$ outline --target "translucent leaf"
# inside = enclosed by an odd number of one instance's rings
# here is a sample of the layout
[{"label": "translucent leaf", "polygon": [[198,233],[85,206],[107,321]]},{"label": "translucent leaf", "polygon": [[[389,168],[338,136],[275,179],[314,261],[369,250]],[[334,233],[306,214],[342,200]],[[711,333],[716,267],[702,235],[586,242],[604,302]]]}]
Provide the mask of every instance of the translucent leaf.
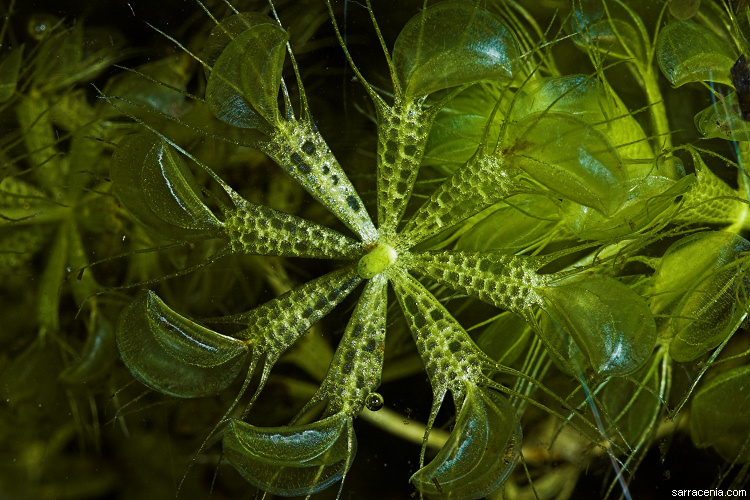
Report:
[{"label": "translucent leaf", "polygon": [[151,291],[144,291],[122,311],[117,324],[117,342],[123,360],[135,377],[148,386],[163,393],[179,397],[202,397],[216,394],[234,380],[243,365],[248,349],[244,342],[215,332],[199,325],[173,311]]},{"label": "translucent leaf", "polygon": [[[626,378],[614,377],[608,380],[604,389],[599,396],[599,400],[607,417],[607,426],[611,425],[613,430],[617,429],[615,435],[622,436],[630,447],[635,446],[638,441],[644,437],[644,433],[654,417],[661,410],[661,401],[657,395],[659,391],[659,377],[654,374],[654,363],[659,363],[656,354],[631,377],[642,383],[643,387]],[[614,433],[607,430],[610,435]]]},{"label": "translucent leaf", "polygon": [[70,244],[68,223],[60,225],[50,246],[46,262],[39,286],[38,296],[35,304],[38,320],[43,330],[58,332],[60,328],[60,304],[62,296],[60,291],[63,285],[66,274],[66,266],[68,262],[69,248]]},{"label": "translucent leaf", "polygon": [[732,188],[709,169],[696,151],[691,150],[695,172],[695,180],[683,198],[683,208],[675,214],[675,222],[731,225],[741,220],[745,217],[748,207],[736,190]]},{"label": "translucent leaf", "polygon": [[511,113],[511,119],[521,120],[525,117],[534,113],[547,112],[554,112],[572,115],[602,133],[617,150],[622,157],[642,160],[654,156],[646,136],[637,120],[605,80],[595,78],[589,75],[572,75],[552,78],[541,78],[531,82],[520,90]]},{"label": "translucent leaf", "polygon": [[568,115],[550,112],[525,118],[514,129],[512,135],[515,139],[509,151],[507,161],[523,170],[535,180],[549,189],[574,202],[597,209],[606,215],[610,215],[621,206],[627,197],[628,175],[616,150],[605,136],[579,120]]},{"label": "translucent leaf", "polygon": [[258,115],[273,127],[278,123],[278,106],[277,99],[286,49],[287,33],[276,24],[258,24],[248,29],[231,41],[224,50],[214,65],[206,87],[206,100],[212,112],[218,118],[232,125],[245,128],[256,128],[258,124]]},{"label": "translucent leaf", "polygon": [[291,496],[315,493],[324,489],[344,477],[352,462],[356,451],[356,438],[353,431],[351,417],[345,414],[338,414],[311,424],[289,427],[260,428],[232,418],[223,438],[223,451],[229,461],[247,481],[269,493],[286,496]]},{"label": "translucent leaf", "polygon": [[447,88],[483,80],[506,80],[513,77],[515,64],[520,54],[519,46],[512,31],[497,17],[473,4],[454,2],[442,2],[428,8],[410,20],[401,32],[394,46],[393,61],[398,79],[403,89],[407,101]]},{"label": "translucent leaf", "polygon": [[221,223],[204,203],[200,195],[200,188],[183,159],[168,145],[151,134],[141,133],[123,138],[117,147],[110,166],[110,173],[116,194],[125,207],[139,219],[155,230],[178,239],[187,239],[210,235],[217,236],[221,234],[217,231]]},{"label": "translucent leaf", "polygon": [[[594,0],[577,4],[574,13],[569,22],[571,31],[580,34],[573,40],[585,50],[590,47],[595,49],[604,54],[621,59],[636,59],[641,61],[645,60],[644,42],[638,30],[630,23],[613,16],[612,12],[608,12],[601,8],[598,1]],[[614,2],[609,7],[617,6]]]},{"label": "translucent leaf", "polygon": [[102,314],[93,315],[86,340],[79,357],[70,365],[60,373],[59,380],[69,384],[85,384],[99,379],[108,374],[111,367],[117,356],[117,351],[114,325]]},{"label": "translucent leaf", "polygon": [[676,309],[671,324],[675,336],[671,342],[669,352],[671,357],[678,362],[686,362],[695,359],[718,345],[728,336],[736,331],[747,311],[748,295],[749,290],[744,277],[744,271],[736,265],[715,273],[705,276],[690,289]]},{"label": "translucent leaf", "polygon": [[687,236],[672,244],[664,254],[650,281],[650,291],[652,308],[657,314],[668,313],[679,303],[686,292],[690,290],[695,283],[699,282],[705,277],[715,273],[721,267],[732,262],[740,253],[746,251],[750,245],[744,238],[732,233],[716,231],[698,233]]},{"label": "translucent leaf", "polygon": [[7,101],[12,97],[16,89],[20,67],[22,61],[23,45],[16,48],[0,62],[0,103]]},{"label": "translucent leaf", "polygon": [[518,252],[547,236],[558,221],[558,207],[547,196],[530,195],[526,196],[516,196],[509,201],[512,205],[501,204],[497,209],[478,222],[460,237],[456,245],[457,250],[468,251],[494,251],[510,254]]},{"label": "translucent leaf", "polygon": [[32,226],[6,226],[0,227],[0,274],[5,275],[9,275],[12,271],[16,271],[22,266],[31,261],[35,254],[47,244],[50,236],[54,233],[55,227],[52,225],[36,225]]},{"label": "translucent leaf", "polygon": [[67,184],[66,176],[67,172],[67,166],[58,150],[58,140],[56,132],[51,122],[50,104],[45,96],[35,93],[21,93],[15,102],[15,109],[23,136],[24,145],[28,154],[29,162],[34,168],[34,175],[39,186],[55,191]]},{"label": "translucent leaf", "polygon": [[[241,68],[241,78],[244,94],[257,111],[270,123],[276,123],[278,119],[278,106],[277,99],[282,77],[282,72],[286,51],[286,45],[289,35],[277,25],[269,24],[263,24],[248,30],[252,36],[252,40],[248,40],[245,50]],[[243,36],[250,36],[242,34],[237,40],[243,40]]]},{"label": "translucent leaf", "polygon": [[12,421],[20,423],[7,430],[16,433],[26,426],[34,423],[60,419],[60,415],[67,415],[70,407],[66,397],[66,393],[56,377],[64,367],[61,350],[58,343],[45,340],[50,338],[39,336],[20,352],[5,348],[8,353],[13,352],[15,358],[9,359],[7,353],[0,374],[0,396],[5,406],[3,418],[10,426]]},{"label": "translucent leaf", "polygon": [[750,141],[750,122],[743,120],[739,107],[739,103],[737,93],[732,93],[723,97],[719,96],[714,104],[695,115],[695,125],[704,137],[709,138],[717,138],[734,141]]},{"label": "translucent leaf", "polygon": [[185,95],[174,89],[186,90],[189,74],[183,63],[183,58],[176,56],[161,59],[138,66],[136,72],[124,72],[110,79],[103,91],[104,95],[121,97],[117,102],[117,107],[112,106],[107,100],[103,100],[99,109],[99,116],[108,118],[125,114],[138,117],[153,116],[153,114],[136,105],[142,105],[149,109],[157,110],[169,116],[182,116],[189,108],[186,104]]},{"label": "translucent leaf", "polygon": [[649,175],[630,189],[627,199],[613,217],[609,218],[598,212],[587,207],[569,202],[564,204],[563,217],[569,229],[573,231],[579,238],[591,240],[604,240],[632,234],[646,227],[666,210],[672,206],[675,198],[689,191],[694,180],[693,176],[686,177],[676,183],[671,178],[655,175]]},{"label": "translucent leaf", "polygon": [[691,425],[691,436],[694,444],[699,448],[712,447],[728,462],[747,463],[750,459],[750,366],[740,366],[722,373],[711,379],[696,392],[691,403],[690,419]]},{"label": "translucent leaf", "polygon": [[[539,292],[544,298],[543,310],[550,316],[543,315],[542,334],[554,343],[554,337],[570,335],[583,355],[585,362],[601,375],[624,375],[633,372],[649,358],[656,343],[656,326],[650,310],[642,298],[625,285],[611,278],[598,277],[577,281],[550,286]],[[569,356],[563,353],[563,359]]]},{"label": "translucent leaf", "polygon": [[482,331],[476,339],[476,344],[482,351],[499,364],[509,366],[523,354],[532,336],[532,329],[522,317],[507,310]]},{"label": "translucent leaf", "polygon": [[651,280],[650,286],[651,306],[655,313],[673,316],[664,335],[675,337],[670,346],[670,355],[677,361],[683,362],[695,359],[714,347],[735,330],[747,300],[747,292],[741,267],[737,265],[739,258],[750,249],[750,242],[740,236],[733,233],[715,231],[698,233],[683,238],[672,245],[665,253]]},{"label": "translucent leaf", "polygon": [[[224,19],[212,29],[207,39],[203,50],[201,54],[201,59],[208,65],[212,67],[219,58],[226,47],[236,38],[251,27],[261,24],[277,24],[274,20],[268,16],[259,12],[243,12]],[[207,71],[207,78],[211,72]]]},{"label": "translucent leaf", "polygon": [[701,0],[668,0],[669,11],[671,15],[680,20],[684,21],[694,16],[700,9]]},{"label": "translucent leaf", "polygon": [[474,85],[466,89],[453,98],[448,106],[444,107],[437,116],[431,129],[425,151],[423,165],[448,165],[451,170],[445,169],[450,173],[453,167],[457,167],[469,160],[475,153],[484,135],[487,121],[496,105],[501,101],[491,127],[490,137],[497,137],[502,124],[505,120],[511,104],[513,93],[502,91],[503,85],[484,84],[486,85]]},{"label": "translucent leaf", "polygon": [[707,28],[691,21],[685,21],[673,20],[659,32],[656,51],[658,64],[665,77],[676,87],[692,82],[703,81],[709,81],[731,85],[730,70],[737,57],[729,43],[721,39],[713,32]]},{"label": "translucent leaf", "polygon": [[433,499],[459,499],[470,500],[479,499],[499,488],[514,468],[519,458],[522,438],[520,424],[513,406],[501,395],[491,390],[473,387],[466,395],[448,440],[433,461],[415,473],[410,480],[423,494]]}]

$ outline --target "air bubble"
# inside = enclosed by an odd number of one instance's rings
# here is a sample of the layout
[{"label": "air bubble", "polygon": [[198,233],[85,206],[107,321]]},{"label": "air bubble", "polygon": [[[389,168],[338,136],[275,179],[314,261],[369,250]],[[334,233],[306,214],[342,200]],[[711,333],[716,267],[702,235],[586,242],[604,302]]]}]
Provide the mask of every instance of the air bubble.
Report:
[{"label": "air bubble", "polygon": [[377,411],[381,409],[384,404],[384,400],[382,396],[378,393],[373,392],[373,393],[368,394],[365,400],[365,405],[369,411]]},{"label": "air bubble", "polygon": [[37,14],[30,17],[27,28],[29,35],[36,40],[41,40],[61,21],[56,16],[49,14]]}]

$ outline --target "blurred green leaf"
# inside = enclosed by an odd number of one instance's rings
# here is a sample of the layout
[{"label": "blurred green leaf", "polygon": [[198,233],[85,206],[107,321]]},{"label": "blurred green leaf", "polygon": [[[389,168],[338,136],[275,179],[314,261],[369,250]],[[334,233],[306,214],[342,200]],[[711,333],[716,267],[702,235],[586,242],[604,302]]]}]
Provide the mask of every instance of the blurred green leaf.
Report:
[{"label": "blurred green leaf", "polygon": [[24,45],[17,47],[0,62],[0,103],[7,101],[13,96],[16,90],[19,72],[21,65]]},{"label": "blurred green leaf", "polygon": [[187,240],[210,235],[216,236],[221,223],[205,204],[200,195],[201,190],[183,159],[169,145],[150,133],[140,133],[123,138],[118,145],[110,165],[110,173],[115,193],[123,205],[140,220],[155,230],[176,239]]},{"label": "blurred green leaf", "polygon": [[747,463],[750,459],[750,366],[741,366],[720,374],[707,382],[694,396],[690,411],[691,435],[694,444],[701,448],[712,447],[728,462]]}]

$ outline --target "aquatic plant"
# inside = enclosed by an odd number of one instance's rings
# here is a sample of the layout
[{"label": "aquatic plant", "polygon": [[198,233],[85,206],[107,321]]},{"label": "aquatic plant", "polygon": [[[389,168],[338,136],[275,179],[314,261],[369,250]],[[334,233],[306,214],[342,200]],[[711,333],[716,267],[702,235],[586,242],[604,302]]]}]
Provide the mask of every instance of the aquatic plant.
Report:
[{"label": "aquatic plant", "polygon": [[[359,415],[395,433],[403,420],[384,409],[394,405],[380,383],[417,373],[420,359],[431,388],[432,403],[423,428],[419,464],[410,483],[428,498],[568,498],[583,465],[605,456],[614,475],[601,494],[629,496],[629,483],[649,447],[667,433],[689,428],[695,445],[714,448],[730,465],[717,481],[726,481],[733,465],[747,463],[748,428],[742,405],[746,354],[734,335],[745,319],[748,303],[744,270],[748,241],[743,238],[747,208],[742,92],[743,12],[710,4],[692,12],[672,4],[657,8],[621,2],[578,2],[561,10],[541,29],[545,5],[446,1],[423,5],[391,41],[378,24],[382,6],[312,2],[303,14],[279,4],[265,14],[199,4],[211,24],[205,32],[183,42],[162,32],[182,53],[139,65],[99,86],[97,107],[65,108],[63,116],[89,117],[72,128],[75,136],[100,138],[85,166],[112,155],[106,181],[82,183],[98,204],[107,190],[123,205],[83,214],[69,207],[82,199],[60,164],[45,178],[40,167],[51,158],[76,159],[75,150],[34,132],[51,104],[40,104],[38,118],[19,122],[37,188],[33,200],[55,200],[68,222],[59,226],[40,302],[39,338],[63,336],[58,319],[66,266],[75,304],[93,315],[83,355],[60,375],[87,384],[113,368],[102,344],[115,328],[120,357],[133,376],[150,389],[183,402],[202,397],[211,423],[195,424],[199,455],[209,449],[261,491],[284,496],[311,495],[339,483],[332,494],[342,498],[356,453],[355,420]],[[341,113],[318,101],[315,62],[305,57],[316,27],[330,25],[357,83],[346,83],[361,113],[349,120],[372,120],[346,139],[374,146],[369,155],[350,155],[328,131]],[[723,157],[715,143],[689,143],[673,128],[676,112],[664,97],[682,92],[664,87],[708,80],[717,103],[695,117],[700,133],[736,143],[737,162]],[[76,241],[87,218],[112,213],[127,244],[95,257]],[[364,12],[381,47],[383,67],[362,56],[343,29],[341,8]],[[29,207],[6,215],[8,229],[26,235],[19,222],[43,220]],[[738,166],[739,188],[731,187],[715,173],[717,160]],[[557,50],[571,57],[577,49],[587,61],[587,74],[570,73]],[[0,97],[25,102],[24,90],[0,81]],[[447,423],[442,406],[449,392],[455,405],[449,433],[432,428]],[[21,67],[19,49],[0,61],[0,67]],[[5,367],[5,379],[28,361],[21,354]],[[294,367],[273,388],[276,364]],[[739,104],[721,92],[721,84],[737,86]],[[624,73],[635,81],[635,94],[619,83]],[[543,456],[567,462],[553,473]],[[174,488],[187,495],[190,470]],[[732,485],[744,482],[747,466],[741,464]],[[115,417],[123,426],[132,408],[125,407]],[[270,391],[283,394],[286,401],[262,399]],[[114,279],[100,269],[119,265]],[[30,259],[34,249],[14,251]],[[699,35],[706,44],[684,43]]]}]

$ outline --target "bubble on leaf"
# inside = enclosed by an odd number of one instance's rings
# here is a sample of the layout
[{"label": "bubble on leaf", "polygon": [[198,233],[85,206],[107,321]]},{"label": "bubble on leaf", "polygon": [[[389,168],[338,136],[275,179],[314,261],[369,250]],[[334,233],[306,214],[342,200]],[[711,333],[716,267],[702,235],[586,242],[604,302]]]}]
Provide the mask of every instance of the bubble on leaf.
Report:
[{"label": "bubble on leaf", "polygon": [[381,409],[384,404],[384,400],[383,396],[378,393],[375,392],[368,394],[365,400],[365,405],[369,411],[377,411]]}]

